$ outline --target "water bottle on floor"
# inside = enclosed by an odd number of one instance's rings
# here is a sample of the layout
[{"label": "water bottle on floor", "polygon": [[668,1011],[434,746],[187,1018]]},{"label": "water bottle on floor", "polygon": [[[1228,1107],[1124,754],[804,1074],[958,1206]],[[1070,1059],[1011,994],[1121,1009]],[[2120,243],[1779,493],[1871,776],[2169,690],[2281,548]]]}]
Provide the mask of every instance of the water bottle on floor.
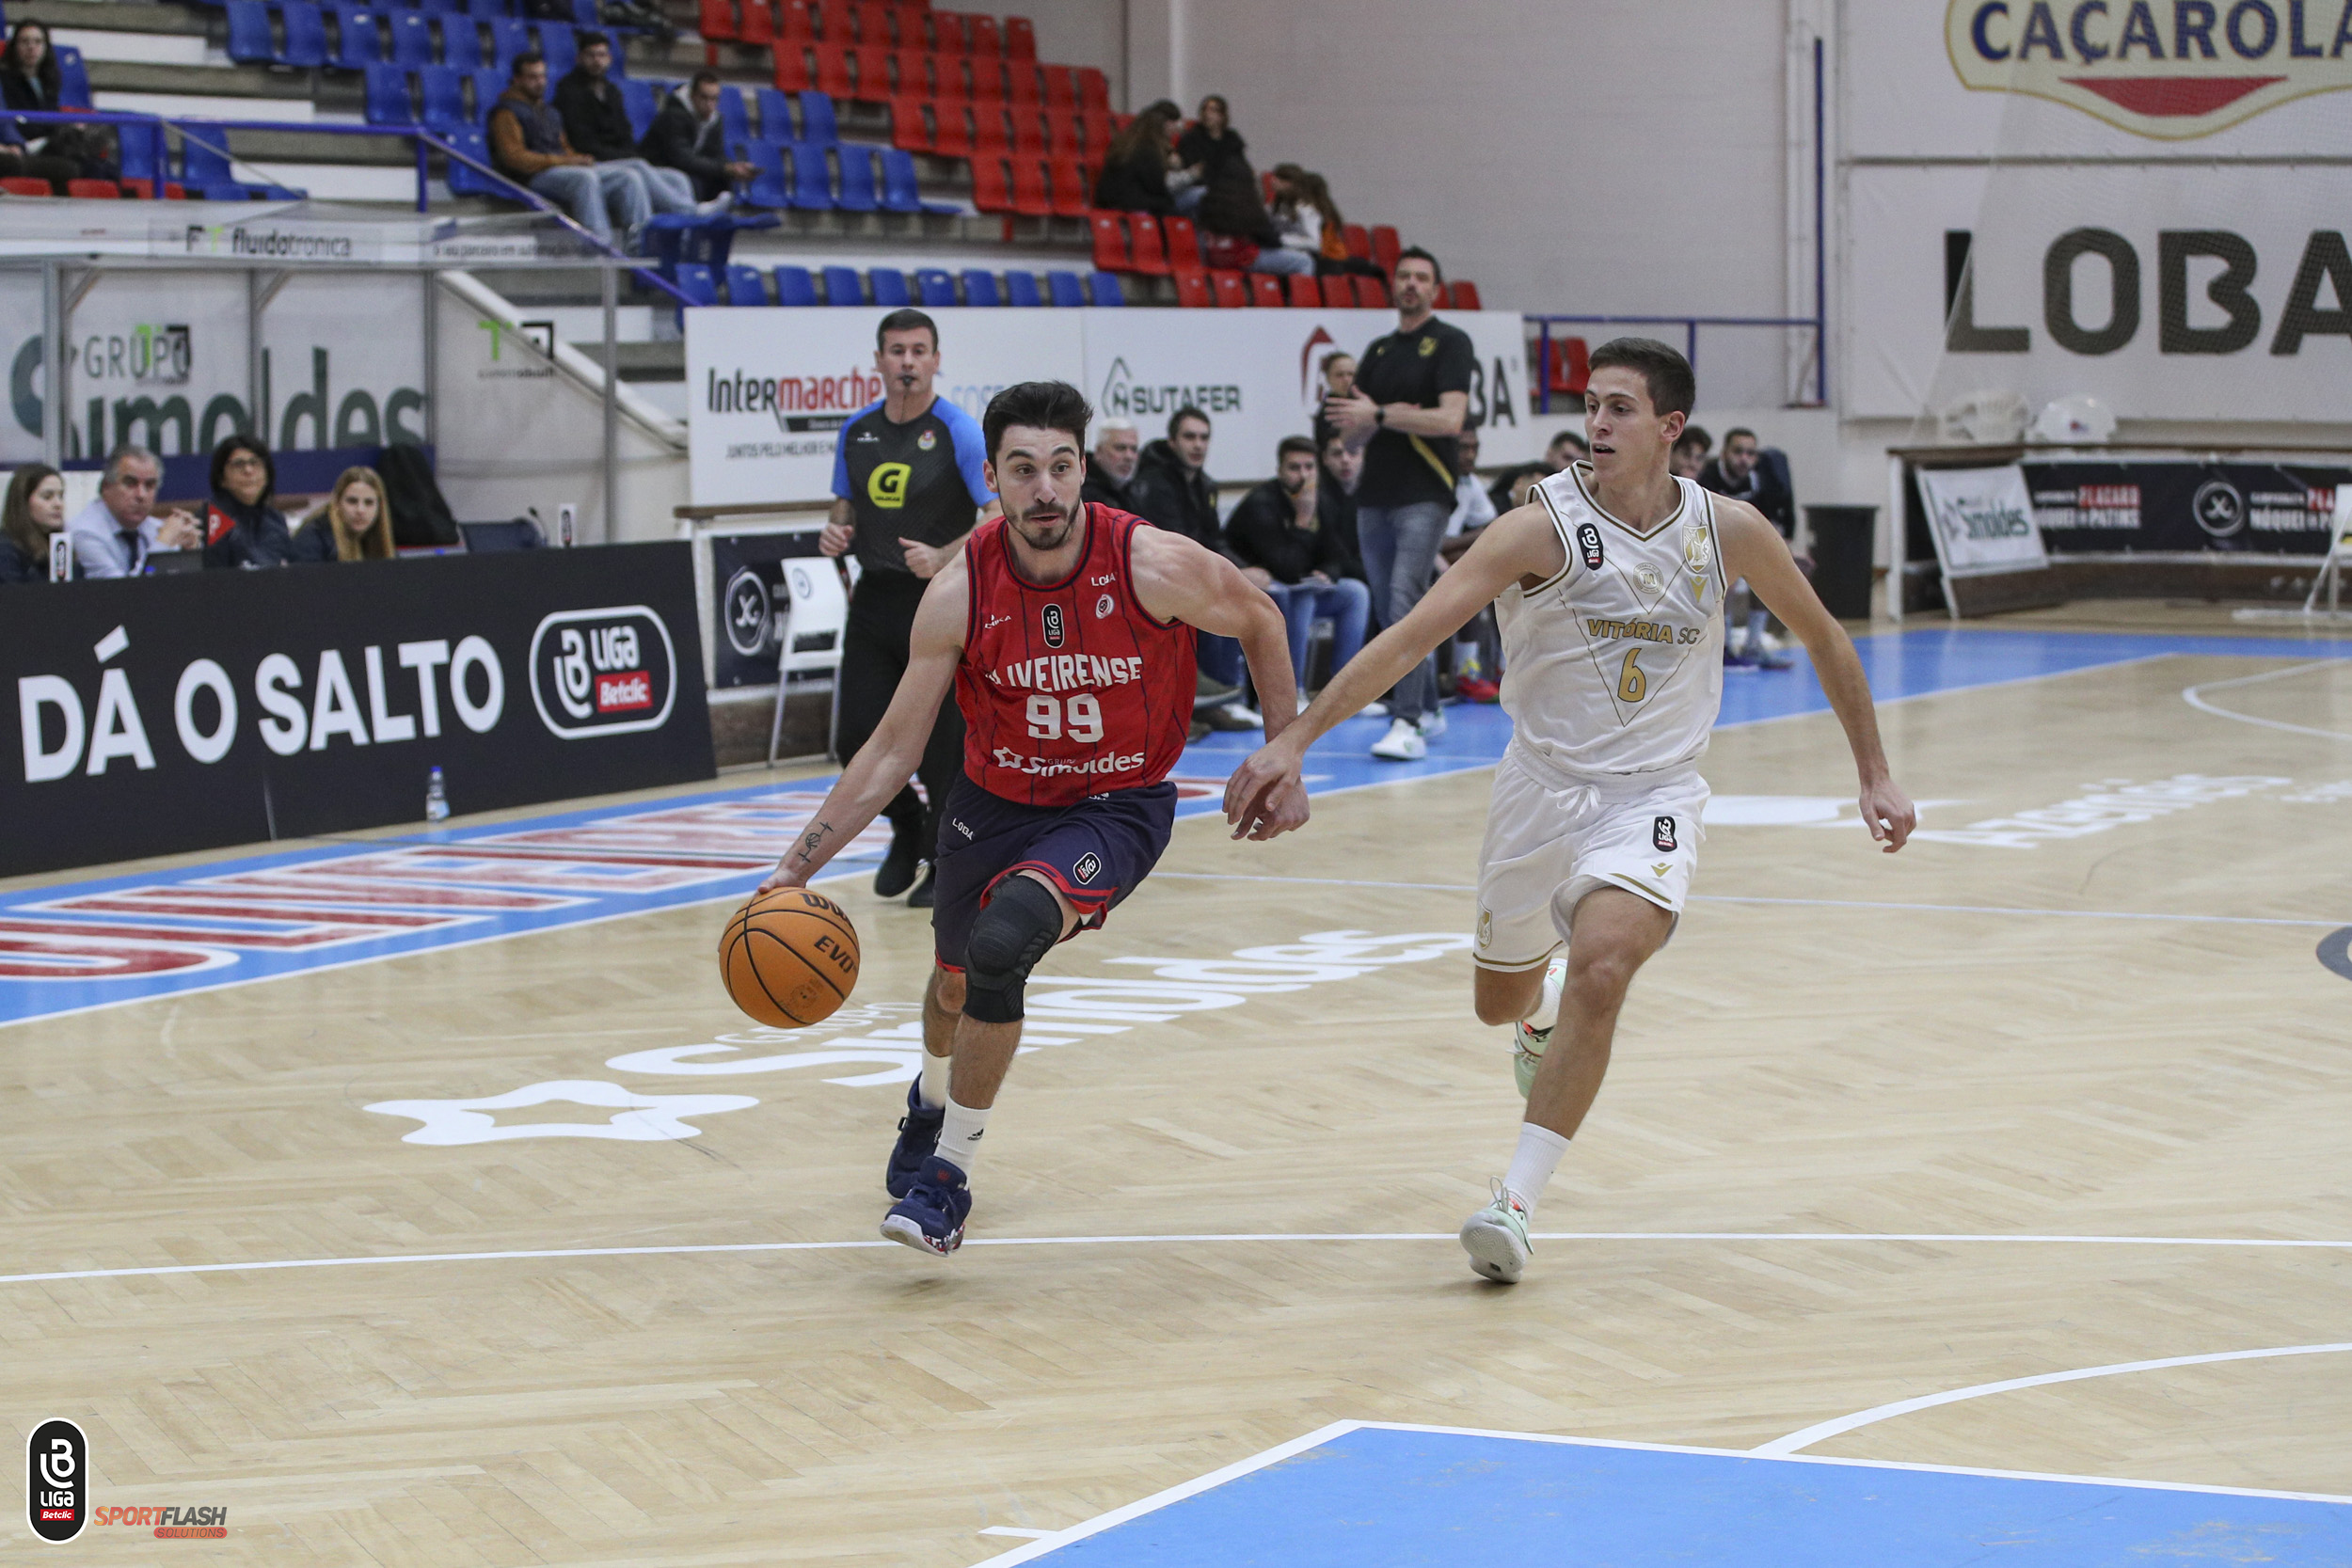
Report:
[{"label": "water bottle on floor", "polygon": [[437,766],[430,769],[425,806],[425,818],[430,823],[438,823],[447,819],[451,814],[447,798],[443,769]]}]

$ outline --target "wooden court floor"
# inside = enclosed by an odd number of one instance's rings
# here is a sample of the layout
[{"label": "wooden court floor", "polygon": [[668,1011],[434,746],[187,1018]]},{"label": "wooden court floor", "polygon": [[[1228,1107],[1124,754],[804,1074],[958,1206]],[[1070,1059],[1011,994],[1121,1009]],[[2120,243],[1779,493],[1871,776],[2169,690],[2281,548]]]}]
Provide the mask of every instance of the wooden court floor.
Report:
[{"label": "wooden court floor", "polygon": [[[0,1282],[1,1401],[16,1432],[67,1415],[89,1433],[96,1503],[229,1507],[227,1541],[168,1543],[95,1527],[66,1551],[85,1560],[405,1564],[969,1564],[1105,1511],[1344,1418],[1746,1449],[1887,1402],[2072,1369],[2352,1339],[2352,981],[2314,955],[2352,916],[2352,669],[2342,663],[2214,689],[2194,708],[2183,689],[2291,670],[2296,660],[2174,657],[1904,703],[1883,712],[1891,755],[1932,828],[2030,842],[1923,842],[1885,859],[1853,827],[1792,820],[1851,792],[1851,766],[1826,715],[1723,732],[1705,771],[1749,820],[1710,826],[1690,915],[1628,1005],[1613,1075],[1538,1216],[1536,1262],[1516,1290],[1471,1276],[1450,1235],[1506,1162],[1518,1112],[1503,1037],[1469,1017],[1470,960],[1457,949],[1041,1048],[1019,1060],[977,1173],[976,1243],[944,1263],[895,1247],[641,1253]],[[0,1275],[262,1260],[870,1241],[902,1085],[833,1084],[871,1065],[653,1079],[606,1068],[612,1056],[746,1037],[714,981],[715,905],[0,1030]],[[2352,1494],[2352,1354],[2316,1354],[2154,1370],[1988,1396],[1874,1422],[1806,1451],[1958,1465]],[[1213,819],[1180,823],[1161,878],[1046,970],[1129,975],[1340,929],[1387,936],[1466,931],[1487,774],[1334,795],[1304,833],[1268,847],[1229,844]],[[536,1082],[618,1079],[651,1093],[754,1097],[675,1142],[562,1137],[425,1147],[371,1102],[493,1096]],[[876,901],[862,881],[834,885],[866,939],[859,1003],[911,1003],[928,959],[926,918]],[[2083,799],[2158,784],[2164,809],[2088,832]],[[500,1123],[582,1118],[552,1104],[497,1112]],[[2299,1248],[2210,1245],[2264,1237],[2340,1243]],[[11,1508],[8,1549],[40,1550]]]}]

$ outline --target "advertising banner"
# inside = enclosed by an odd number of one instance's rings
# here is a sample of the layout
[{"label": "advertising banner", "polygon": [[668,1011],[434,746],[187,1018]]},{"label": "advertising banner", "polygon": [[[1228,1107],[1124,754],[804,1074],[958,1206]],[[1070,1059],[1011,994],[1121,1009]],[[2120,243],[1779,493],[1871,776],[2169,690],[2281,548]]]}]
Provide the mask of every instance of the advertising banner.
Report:
[{"label": "advertising banner", "polygon": [[[805,574],[818,571],[833,574],[839,570],[832,560],[818,556],[816,531],[797,531],[711,534],[708,539],[710,561],[708,583],[718,622],[710,685],[718,689],[771,685],[778,679],[778,619],[796,599],[806,603],[815,596]],[[803,575],[803,585],[796,590],[791,579],[795,569]]]},{"label": "advertising banner", "polygon": [[2025,475],[2017,465],[1971,469],[1920,469],[1916,476],[1942,566],[1947,577],[1956,578],[2042,569],[2048,563]]},{"label": "advertising banner", "polygon": [[[1105,309],[1069,310],[945,309],[933,312],[943,338],[939,392],[978,416],[997,390],[1019,380],[1054,378],[1079,385],[1101,414],[1126,416],[1154,438],[1176,408],[1189,402],[1209,415],[1215,427],[1208,471],[1221,480],[1267,477],[1280,437],[1311,431],[1322,357],[1336,349],[1354,354],[1395,325],[1391,311]],[[834,433],[845,417],[883,394],[873,362],[876,312],[774,309],[690,310],[686,332],[693,503],[713,505],[820,499],[830,493]],[[1543,443],[1527,425],[1524,326],[1516,311],[1444,312],[1472,337],[1478,355],[1470,412],[1485,436],[1482,461],[1492,464],[1533,459]]]},{"label": "advertising banner", "polygon": [[2339,498],[2352,497],[2352,468],[2242,462],[2134,461],[2130,462],[2026,462],[2022,467],[2038,527],[2051,553],[2172,552],[2206,551],[2320,555],[2327,551]]},{"label": "advertising banner", "polygon": [[429,778],[440,768],[452,810],[469,812],[709,778],[713,766],[688,547],[683,543],[413,560],[369,565],[92,581],[17,593],[0,627],[0,742],[16,752],[0,768],[0,876],[424,819]]}]

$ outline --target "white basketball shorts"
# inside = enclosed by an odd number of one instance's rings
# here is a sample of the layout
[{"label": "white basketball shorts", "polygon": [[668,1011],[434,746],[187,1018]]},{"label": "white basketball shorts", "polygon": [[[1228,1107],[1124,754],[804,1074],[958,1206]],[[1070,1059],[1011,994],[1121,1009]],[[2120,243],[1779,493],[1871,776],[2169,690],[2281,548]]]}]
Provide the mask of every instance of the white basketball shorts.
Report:
[{"label": "white basketball shorts", "polygon": [[1474,960],[1482,968],[1506,972],[1539,968],[1567,937],[1577,903],[1602,886],[1622,888],[1680,916],[1704,833],[1701,823],[1709,787],[1693,768],[1607,784],[1573,784],[1559,776],[1539,776],[1514,749],[1498,765],[1481,861]]}]

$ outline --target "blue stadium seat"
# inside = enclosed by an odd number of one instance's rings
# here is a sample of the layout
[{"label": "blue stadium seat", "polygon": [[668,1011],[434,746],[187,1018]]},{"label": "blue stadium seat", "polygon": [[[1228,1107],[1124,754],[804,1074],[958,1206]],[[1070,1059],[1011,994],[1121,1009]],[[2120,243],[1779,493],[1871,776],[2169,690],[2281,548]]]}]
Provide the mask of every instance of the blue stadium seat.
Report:
[{"label": "blue stadium seat", "polygon": [[831,178],[826,148],[797,142],[790,150],[793,173],[792,206],[806,211],[830,211],[834,207]]},{"label": "blue stadium seat", "polygon": [[[513,199],[512,193],[467,165],[452,160],[447,165],[447,183],[453,196],[494,196]],[[485,135],[480,130],[465,129],[448,133],[444,137],[453,149],[469,156],[480,165],[490,166],[492,162]]]},{"label": "blue stadium seat", "polygon": [[920,303],[927,308],[952,308],[958,304],[954,281],[948,273],[941,269],[920,269],[915,276]]},{"label": "blue stadium seat", "polygon": [[736,307],[765,306],[770,303],[765,279],[757,267],[746,264],[732,264],[725,269],[728,305]]},{"label": "blue stadium seat", "polygon": [[338,41],[334,61],[341,69],[363,71],[367,66],[381,62],[383,58],[376,11],[370,7],[357,4],[339,4],[334,7],[337,23]]},{"label": "blue stadium seat", "polygon": [[427,129],[442,135],[469,128],[471,121],[467,113],[463,96],[465,73],[453,67],[429,64],[417,72],[421,88],[422,106],[421,122]]},{"label": "blue stadium seat", "polygon": [[763,87],[755,89],[755,101],[758,111],[759,126],[757,140],[781,145],[796,140],[787,95],[774,87]]},{"label": "blue stadium seat", "polygon": [[277,52],[267,8],[261,0],[230,0],[226,8],[228,34],[227,51],[230,59],[238,63],[266,64],[275,60]]},{"label": "blue stadium seat", "polygon": [[[596,0],[571,0],[573,22],[577,27],[595,30],[600,26]],[[619,50],[613,51],[616,56],[615,63],[617,67]]]},{"label": "blue stadium seat", "polygon": [[469,0],[468,12],[479,21],[491,22],[512,15],[511,0]]},{"label": "blue stadium seat", "polygon": [[1015,268],[1005,276],[1005,301],[1009,306],[1035,308],[1043,305],[1035,274],[1025,269]]},{"label": "blue stadium seat", "polygon": [[721,85],[719,109],[723,129],[723,139],[729,148],[749,142],[752,138],[746,105],[741,87],[732,85]]},{"label": "blue stadium seat", "polygon": [[119,140],[119,161],[122,178],[126,180],[146,180],[153,182],[159,197],[165,182],[176,179],[169,167],[163,127],[160,121],[119,123],[115,127]]},{"label": "blue stadium seat", "polygon": [[827,305],[835,307],[861,306],[866,303],[862,280],[856,270],[847,266],[833,265],[822,268]]},{"label": "blue stadium seat", "polygon": [[649,130],[659,106],[653,83],[623,80],[618,85],[632,137],[641,141]]},{"label": "blue stadium seat", "polygon": [[511,75],[513,57],[532,48],[528,25],[522,19],[509,17],[492,20],[487,24],[491,55],[489,64],[504,77]]},{"label": "blue stadium seat", "polygon": [[59,103],[63,108],[92,108],[90,86],[86,63],[78,47],[59,44],[55,46],[53,54],[60,68]]},{"label": "blue stadium seat", "polygon": [[609,60],[607,74],[609,79],[617,82],[627,78],[627,64],[624,52],[615,44],[608,49]]},{"label": "blue stadium seat", "polygon": [[672,279],[694,305],[714,305],[718,303],[718,286],[711,266],[699,262],[682,261],[677,263]]},{"label": "blue stadium seat", "polygon": [[791,307],[813,307],[818,304],[814,279],[805,266],[786,264],[775,267],[773,276],[778,305]]},{"label": "blue stadium seat", "polygon": [[880,157],[884,184],[880,203],[885,211],[900,213],[919,213],[925,209],[919,196],[915,166],[911,153],[902,149],[887,148],[881,150]]},{"label": "blue stadium seat", "polygon": [[427,16],[438,18],[453,13],[462,14],[464,9],[462,0],[414,0]]},{"label": "blue stadium seat", "polygon": [[480,69],[485,64],[479,26],[471,17],[462,14],[443,16],[439,24],[442,62],[450,67],[468,72]]},{"label": "blue stadium seat", "polygon": [[878,308],[903,308],[912,303],[906,274],[894,268],[877,268],[868,273],[874,305]]},{"label": "blue stadium seat", "polygon": [[183,135],[183,182],[190,188],[206,190],[208,199],[220,198],[210,196],[212,192],[230,188],[237,193],[224,198],[241,200],[246,198],[246,188],[235,180],[230,161],[225,150],[225,132],[204,127],[196,136]]},{"label": "blue stadium seat", "polygon": [[390,46],[389,58],[392,65],[413,71],[433,63],[434,47],[430,21],[422,12],[405,8],[396,8],[385,13],[389,24]]},{"label": "blue stadium seat", "polygon": [[802,119],[802,134],[799,139],[820,145],[832,145],[838,140],[834,108],[831,96],[825,92],[810,89],[798,94]]},{"label": "blue stadium seat", "polygon": [[1123,292],[1117,277],[1111,273],[1098,270],[1091,273],[1089,278],[1092,304],[1099,308],[1125,306]]},{"label": "blue stadium seat", "polygon": [[1087,302],[1083,287],[1077,274],[1065,270],[1052,270],[1045,275],[1051,305],[1060,308],[1083,308]]},{"label": "blue stadium seat", "polygon": [[486,68],[471,73],[474,113],[473,124],[485,127],[491,110],[505,89],[508,78],[504,72]]},{"label": "blue stadium seat", "polygon": [[845,211],[866,213],[876,211],[879,205],[874,174],[873,149],[854,144],[837,144],[833,150],[838,166],[838,182],[837,206]]},{"label": "blue stadium seat", "polygon": [[365,69],[365,118],[369,124],[391,126],[410,126],[416,123],[408,87],[407,72],[399,65],[376,64]]},{"label": "blue stadium seat", "polygon": [[972,307],[994,308],[1003,305],[996,278],[993,273],[977,269],[964,269],[961,275],[966,303]]},{"label": "blue stadium seat", "polygon": [[791,197],[784,165],[784,148],[775,143],[757,141],[748,144],[747,158],[755,170],[741,198],[744,205],[780,210],[791,207]]},{"label": "blue stadium seat", "polygon": [[569,24],[554,22],[541,22],[536,24],[538,46],[546,56],[551,93],[554,83],[572,71],[576,62],[577,46],[573,30]]},{"label": "blue stadium seat", "polygon": [[315,0],[284,0],[281,8],[283,40],[278,58],[279,63],[295,69],[315,70],[325,67],[328,58],[323,13]]}]

